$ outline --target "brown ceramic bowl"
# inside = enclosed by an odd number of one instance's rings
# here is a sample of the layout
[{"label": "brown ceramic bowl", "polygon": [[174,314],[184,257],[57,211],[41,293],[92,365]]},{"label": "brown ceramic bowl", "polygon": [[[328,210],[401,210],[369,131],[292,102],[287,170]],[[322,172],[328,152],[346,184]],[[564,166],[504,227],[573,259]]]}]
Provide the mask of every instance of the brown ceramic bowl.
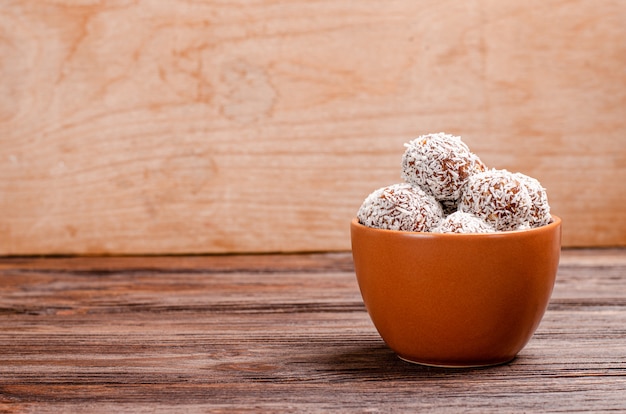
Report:
[{"label": "brown ceramic bowl", "polygon": [[560,256],[561,220],[554,216],[552,223],[535,229],[484,234],[442,234],[374,229],[361,225],[356,218],[351,223],[352,251],[357,279],[366,308],[381,337],[402,359],[420,364],[453,367],[465,367],[501,364],[512,360],[530,339],[540,322],[547,307],[553,288]]}]

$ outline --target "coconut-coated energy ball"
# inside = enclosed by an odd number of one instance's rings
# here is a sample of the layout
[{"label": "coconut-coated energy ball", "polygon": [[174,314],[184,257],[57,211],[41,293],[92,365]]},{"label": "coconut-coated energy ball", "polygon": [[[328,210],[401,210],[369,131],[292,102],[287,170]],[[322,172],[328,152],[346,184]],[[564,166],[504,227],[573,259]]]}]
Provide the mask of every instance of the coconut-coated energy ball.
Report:
[{"label": "coconut-coated energy ball", "polygon": [[459,210],[471,213],[483,219],[498,231],[507,231],[527,228],[531,218],[533,202],[525,184],[519,176],[506,170],[498,170],[492,169],[470,176],[463,190],[459,203]]},{"label": "coconut-coated energy ball", "polygon": [[442,133],[423,135],[405,144],[405,151],[402,160],[402,178],[408,183],[420,187],[440,201],[445,200],[457,200],[460,196],[461,189],[471,175],[484,171],[486,168],[478,156],[471,152],[467,145],[461,141],[460,137]]},{"label": "coconut-coated energy ball", "polygon": [[414,187],[406,183],[402,183],[380,188],[371,193],[364,201],[357,214],[360,223],[366,226],[375,228],[406,231],[426,232],[437,226],[443,217],[443,213],[440,204],[431,196],[425,193],[422,189]]},{"label": "coconut-coated energy ball", "polygon": [[547,194],[545,189],[537,179],[520,173],[516,173],[516,176],[526,187],[530,196],[532,203],[528,224],[529,228],[539,227],[550,223],[552,219],[551,217]]},{"label": "coconut-coated energy ball", "polygon": [[435,233],[491,233],[495,232],[495,228],[482,219],[470,213],[460,211],[456,211],[443,219],[439,225],[432,231]]}]

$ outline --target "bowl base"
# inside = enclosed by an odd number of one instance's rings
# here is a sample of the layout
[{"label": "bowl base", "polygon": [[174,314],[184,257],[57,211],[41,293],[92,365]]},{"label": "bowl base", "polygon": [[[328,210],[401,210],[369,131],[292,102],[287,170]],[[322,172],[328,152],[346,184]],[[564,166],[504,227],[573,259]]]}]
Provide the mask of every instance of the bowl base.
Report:
[{"label": "bowl base", "polygon": [[477,368],[490,367],[505,364],[512,361],[515,357],[510,358],[501,361],[481,362],[474,363],[470,362],[464,363],[453,362],[449,363],[441,362],[436,363],[414,360],[398,355],[397,356],[398,358],[406,362],[418,365],[440,368],[463,369]]}]

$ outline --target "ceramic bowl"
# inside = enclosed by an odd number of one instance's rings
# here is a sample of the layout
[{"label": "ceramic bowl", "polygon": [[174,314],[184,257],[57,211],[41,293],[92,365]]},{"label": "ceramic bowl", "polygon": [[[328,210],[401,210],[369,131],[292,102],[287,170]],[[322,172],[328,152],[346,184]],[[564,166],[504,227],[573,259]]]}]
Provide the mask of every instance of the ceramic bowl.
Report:
[{"label": "ceramic bowl", "polygon": [[360,224],[356,218],[351,222],[352,251],[356,275],[363,300],[372,321],[384,341],[402,359],[419,364],[450,367],[466,367],[495,365],[511,361],[527,343],[540,323],[548,304],[554,286],[560,255],[561,219],[553,215],[553,221],[548,225],[533,229],[485,234],[443,234],[386,230],[370,228]]}]

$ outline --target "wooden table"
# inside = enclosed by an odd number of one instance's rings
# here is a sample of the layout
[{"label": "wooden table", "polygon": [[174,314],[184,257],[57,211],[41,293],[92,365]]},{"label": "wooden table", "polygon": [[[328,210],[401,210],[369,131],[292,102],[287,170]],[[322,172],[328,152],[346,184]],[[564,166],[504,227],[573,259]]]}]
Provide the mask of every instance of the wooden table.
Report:
[{"label": "wooden table", "polygon": [[417,411],[540,412],[626,411],[626,249],[564,250],[553,298],[538,331],[517,358],[510,363],[492,368],[453,370],[424,367],[400,361],[381,341],[362,304],[349,253],[294,255],[92,258],[0,258],[0,413],[37,412],[281,412],[370,412]]}]

